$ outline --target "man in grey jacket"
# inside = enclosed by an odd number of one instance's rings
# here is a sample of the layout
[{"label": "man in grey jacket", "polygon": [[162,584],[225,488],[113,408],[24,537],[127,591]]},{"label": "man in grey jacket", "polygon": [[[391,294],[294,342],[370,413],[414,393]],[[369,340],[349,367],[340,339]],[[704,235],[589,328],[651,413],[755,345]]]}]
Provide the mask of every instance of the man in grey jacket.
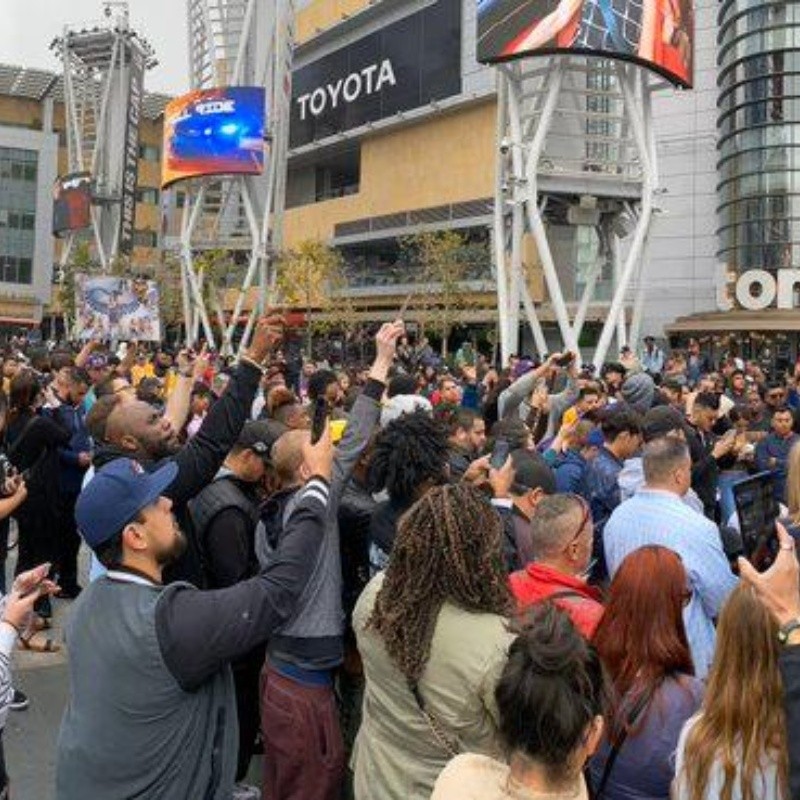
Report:
[{"label": "man in grey jacket", "polygon": [[311,578],[316,554],[324,543],[333,450],[327,432],[316,446],[306,445],[303,454],[308,480],[287,523],[287,531],[270,565],[255,577],[224,589],[204,592],[187,583],[162,584],[162,571],[187,545],[172,513],[172,501],[165,495],[179,471],[173,462],[149,473],[136,461],[120,457],[101,468],[79,497],[75,516],[85,539],[108,571],[79,596],[67,625],[66,640],[70,656],[70,694],[57,745],[56,800],[128,800],[231,800],[236,766],[238,736],[233,682],[229,663],[263,642],[290,616]]},{"label": "man in grey jacket", "polygon": [[577,361],[573,360],[565,369],[566,383],[564,389],[556,394],[548,394],[545,387],[541,410],[537,408],[532,396],[548,378],[559,372],[558,361],[564,357],[561,353],[553,353],[544,364],[519,378],[501,393],[498,402],[498,419],[503,419],[516,412],[528,425],[534,433],[537,427],[535,418],[541,414],[547,414],[547,424],[542,438],[552,438],[558,431],[563,415],[576,401],[578,394],[578,378]]},{"label": "man in grey jacket", "polygon": [[[325,541],[313,563],[312,577],[291,618],[277,630],[268,642],[266,663],[262,675],[262,731],[265,745],[264,800],[332,800],[340,798],[345,769],[344,748],[333,689],[334,670],[342,664],[344,653],[344,621],[338,509],[342,494],[379,421],[381,399],[396,350],[396,343],[405,330],[402,321],[384,325],[376,336],[377,354],[364,389],[355,402],[334,461]],[[267,543],[266,561],[271,559],[271,548],[280,547],[287,530],[286,521],[299,497],[291,488],[303,475],[290,467],[298,461],[292,453],[310,434],[298,431],[284,434],[273,446],[273,461],[287,484],[265,510],[261,532]]]}]

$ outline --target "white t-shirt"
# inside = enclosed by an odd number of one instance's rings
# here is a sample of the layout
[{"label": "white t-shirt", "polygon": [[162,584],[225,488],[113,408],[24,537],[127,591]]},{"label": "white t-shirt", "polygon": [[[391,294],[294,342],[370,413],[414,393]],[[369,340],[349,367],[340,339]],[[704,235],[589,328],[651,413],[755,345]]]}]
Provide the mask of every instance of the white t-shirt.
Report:
[{"label": "white t-shirt", "polygon": [[[778,768],[774,759],[765,752],[761,761],[761,770],[756,773],[753,779],[753,796],[761,800],[784,800],[778,778]],[[685,746],[688,735],[702,714],[698,714],[688,720],[684,726],[677,744],[675,778],[672,788],[672,800],[689,800],[690,794],[683,775],[685,755]],[[716,759],[710,769],[704,796],[704,800],[717,800],[721,796],[724,780],[722,764]],[[742,800],[741,779],[737,773],[732,789],[731,800]],[[736,751],[737,771],[741,758],[741,748],[737,744]]]}]

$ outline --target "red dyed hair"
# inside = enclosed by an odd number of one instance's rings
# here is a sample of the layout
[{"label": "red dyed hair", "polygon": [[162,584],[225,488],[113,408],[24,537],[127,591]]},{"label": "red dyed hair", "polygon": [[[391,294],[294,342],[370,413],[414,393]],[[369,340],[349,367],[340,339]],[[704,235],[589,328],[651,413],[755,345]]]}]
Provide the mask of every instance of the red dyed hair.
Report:
[{"label": "red dyed hair", "polygon": [[678,673],[693,674],[694,670],[682,616],[684,601],[687,595],[687,574],[679,556],[669,549],[659,546],[645,546],[627,555],[611,583],[605,612],[597,629],[593,641],[612,679],[618,699],[632,690],[636,693],[649,691],[664,678]]}]

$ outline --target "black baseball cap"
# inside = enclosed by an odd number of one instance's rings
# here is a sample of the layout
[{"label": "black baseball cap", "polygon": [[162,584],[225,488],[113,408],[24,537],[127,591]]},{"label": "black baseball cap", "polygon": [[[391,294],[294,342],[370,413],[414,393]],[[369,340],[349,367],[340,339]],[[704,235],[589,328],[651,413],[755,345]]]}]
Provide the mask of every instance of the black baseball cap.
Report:
[{"label": "black baseball cap", "polygon": [[248,421],[244,426],[237,441],[237,445],[243,449],[249,449],[262,457],[265,461],[269,459],[271,448],[275,442],[286,429],[282,423],[271,420]]}]

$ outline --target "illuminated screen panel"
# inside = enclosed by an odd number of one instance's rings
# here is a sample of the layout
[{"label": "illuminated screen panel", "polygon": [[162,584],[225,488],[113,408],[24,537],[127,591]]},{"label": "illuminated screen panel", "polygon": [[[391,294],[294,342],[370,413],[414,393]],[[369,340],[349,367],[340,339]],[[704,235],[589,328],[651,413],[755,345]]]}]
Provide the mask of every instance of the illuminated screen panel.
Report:
[{"label": "illuminated screen panel", "polygon": [[655,71],[677,85],[691,88],[693,77],[694,15],[691,0],[477,0],[478,61],[489,63],[536,55],[575,53],[624,59],[638,63]]},{"label": "illuminated screen panel", "polygon": [[223,87],[215,89],[195,91],[172,100],[165,108],[162,172],[162,188],[182,179],[211,175],[238,174],[261,174],[264,166],[265,94],[261,87]]},{"label": "illuminated screen panel", "polygon": [[84,229],[90,226],[91,222],[90,210],[92,181],[90,173],[86,172],[79,172],[62,176],[55,181],[53,187],[53,216],[52,231],[55,236],[60,236],[72,231]]}]

